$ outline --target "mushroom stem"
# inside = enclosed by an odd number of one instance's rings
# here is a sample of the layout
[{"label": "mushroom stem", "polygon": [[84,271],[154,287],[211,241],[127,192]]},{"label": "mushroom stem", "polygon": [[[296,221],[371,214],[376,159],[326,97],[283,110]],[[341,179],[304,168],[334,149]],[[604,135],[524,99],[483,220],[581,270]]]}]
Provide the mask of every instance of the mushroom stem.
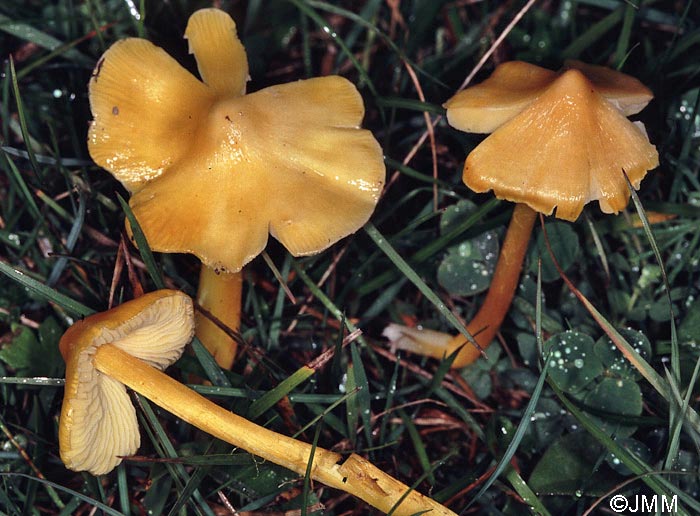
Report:
[{"label": "mushroom stem", "polygon": [[[104,344],[97,349],[94,356],[94,365],[97,370],[124,384],[180,418],[216,437],[301,475],[305,475],[310,458],[313,452],[313,464],[310,471],[310,478],[332,487],[350,493],[386,513],[394,508],[393,515],[407,516],[428,511],[435,515],[455,515],[452,511],[403,484],[355,454],[351,455],[343,462],[340,454],[293,439],[255,424],[217,405],[166,375],[125,352],[110,344]],[[394,509],[400,499],[402,503]]]},{"label": "mushroom stem", "polygon": [[[242,272],[231,273],[218,271],[203,264],[201,269],[196,303],[232,330],[238,330],[240,326],[242,287]],[[204,314],[198,311],[195,313],[196,335],[205,347],[212,355],[219,366],[225,369],[231,369],[236,354],[237,344],[235,340]]]},{"label": "mushroom stem", "polygon": [[525,204],[519,203],[515,207],[501,250],[490,287],[485,299],[479,310],[467,326],[467,330],[474,338],[481,350],[468,341],[464,335],[459,334],[451,338],[446,334],[430,330],[418,330],[392,325],[385,330],[385,334],[397,347],[428,356],[441,359],[459,349],[459,353],[452,364],[452,368],[460,368],[472,363],[480,356],[482,350],[488,347],[498,331],[509,308],[517,287],[522,265],[536,218],[537,213]]},{"label": "mushroom stem", "polygon": [[[493,341],[501,325],[510,306],[516,290],[526,252],[537,214],[534,210],[525,204],[519,202],[515,207],[501,250],[490,287],[483,303],[476,314],[468,324],[467,330],[474,338],[479,346],[484,350]],[[459,368],[474,362],[480,355],[480,351],[461,334],[454,337],[448,345],[448,354],[461,347],[452,367]]]}]

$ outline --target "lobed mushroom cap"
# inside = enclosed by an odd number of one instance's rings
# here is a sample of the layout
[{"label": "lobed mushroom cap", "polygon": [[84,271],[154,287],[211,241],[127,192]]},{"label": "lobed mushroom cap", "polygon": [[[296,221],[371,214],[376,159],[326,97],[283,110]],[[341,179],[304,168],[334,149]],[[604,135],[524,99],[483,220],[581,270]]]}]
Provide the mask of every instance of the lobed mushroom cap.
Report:
[{"label": "lobed mushroom cap", "polygon": [[598,199],[602,212],[613,213],[625,208],[630,196],[623,170],[637,189],[647,171],[658,166],[658,155],[655,147],[651,145],[643,128],[631,122],[617,109],[601,95],[581,71],[571,68],[559,76],[548,89],[519,114],[497,129],[470,153],[465,163],[463,181],[476,192],[494,191],[497,197],[525,204],[542,213],[551,214],[556,208],[556,217],[572,221],[576,219],[587,202]]},{"label": "lobed mushroom cap", "polygon": [[59,347],[66,364],[66,383],[59,428],[60,455],[67,468],[78,471],[88,471],[96,475],[108,473],[121,462],[121,457],[134,454],[139,447],[140,439],[135,410],[123,384],[97,371],[93,364],[93,356],[99,345],[110,344],[140,359],[161,371],[179,358],[194,332],[193,308],[191,299],[180,291],[160,290],[145,295],[107,311],[90,316],[72,325],[61,338]]},{"label": "lobed mushroom cap", "polygon": [[[445,103],[448,123],[455,128],[466,132],[483,133],[490,133],[518,114],[547,90],[561,74],[538,66],[519,61],[510,61],[498,65],[492,75],[483,82],[459,92]],[[599,93],[614,105],[627,116],[637,113],[643,109],[653,97],[653,93],[635,78],[617,71],[601,66],[591,65],[575,60],[565,61],[564,70],[576,69],[583,73]]]},{"label": "lobed mushroom cap", "polygon": [[443,105],[447,110],[448,123],[455,128],[466,132],[481,133],[489,133],[519,113],[539,96],[556,78],[556,72],[521,61],[509,61],[499,65],[488,79],[482,82],[459,92]]},{"label": "lobed mushroom cap", "polygon": [[317,253],[360,228],[370,217],[383,187],[385,172],[381,148],[370,132],[359,128],[365,111],[362,99],[355,86],[338,75],[269,87],[249,95],[242,95],[249,70],[243,48],[235,33],[235,24],[225,12],[207,8],[191,16],[186,35],[204,81],[200,82],[160,49],[145,40],[128,39],[114,45],[104,54],[90,82],[90,99],[94,119],[90,129],[88,145],[92,158],[122,182],[133,193],[130,203],[151,247],[156,251],[194,253],[210,268],[235,272],[262,251],[271,233],[295,256]]}]

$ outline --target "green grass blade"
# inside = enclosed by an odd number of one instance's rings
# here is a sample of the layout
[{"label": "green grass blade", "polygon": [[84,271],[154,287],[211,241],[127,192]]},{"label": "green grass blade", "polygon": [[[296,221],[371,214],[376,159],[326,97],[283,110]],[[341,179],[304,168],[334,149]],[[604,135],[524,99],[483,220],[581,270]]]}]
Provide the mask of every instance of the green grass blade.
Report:
[{"label": "green grass blade", "polygon": [[315,0],[304,0],[308,5],[327,12],[340,15],[356,23],[358,27],[363,27],[370,34],[375,34],[379,36],[400,59],[405,62],[422,75],[442,86],[448,89],[448,86],[436,77],[426,72],[424,68],[419,64],[411,60],[407,54],[403,51],[402,47],[398,45],[386,34],[382,31],[378,29],[376,25],[369,22],[360,15],[329,3]]},{"label": "green grass blade", "polygon": [[[700,357],[696,363],[690,383],[685,396],[681,396],[681,393],[676,389],[676,385],[669,371],[665,370],[667,379],[676,399],[682,399],[682,403],[680,409],[675,412],[670,419],[669,424],[669,432],[670,436],[667,451],[666,458],[664,462],[664,469],[671,470],[675,464],[679,453],[681,441],[681,431],[683,427],[684,416],[687,412],[695,383],[700,369]],[[700,437],[696,432],[693,436],[696,446],[700,445]]]},{"label": "green grass blade", "polygon": [[337,33],[315,10],[310,7],[306,1],[302,0],[290,0],[298,9],[306,15],[322,30],[328,34],[331,38],[340,48],[342,52],[346,55],[360,75],[363,81],[368,87],[374,97],[378,97],[378,92],[372,80],[369,76],[366,69],[347,46],[344,41]]},{"label": "green grass blade", "polygon": [[[501,203],[498,199],[492,198],[477,209],[468,217],[462,222],[458,224],[452,229],[434,240],[415,253],[407,262],[415,264],[419,264],[424,262],[445,248],[451,242],[464,235],[465,231],[471,228],[483,217]],[[358,293],[362,295],[377,290],[393,280],[397,276],[397,271],[387,271],[366,282],[358,288]],[[366,232],[369,227],[375,228],[370,224],[365,226]]]},{"label": "green grass blade", "polygon": [[255,420],[271,408],[282,399],[287,396],[297,387],[303,383],[315,374],[315,370],[305,365],[300,368],[281,382],[275,387],[256,400],[251,404],[247,414],[248,419]]},{"label": "green grass blade", "polygon": [[[40,68],[53,59],[62,55],[71,54],[71,52],[75,47],[94,36],[95,32],[91,32],[86,35],[69,42],[61,44],[53,49],[48,53],[36,59],[18,71],[17,76],[19,80],[23,79],[35,70]],[[89,66],[93,63],[89,59],[79,54],[72,54],[78,57],[79,60],[84,61],[84,65]],[[97,29],[101,31],[108,27],[104,26]]]},{"label": "green grass blade", "polygon": [[505,474],[506,477],[514,489],[523,500],[528,507],[531,513],[538,516],[552,516],[548,510],[539,499],[534,491],[529,486],[521,476],[512,466],[508,465]]},{"label": "green grass blade", "polygon": [[126,467],[122,462],[117,469],[117,488],[121,510],[124,516],[130,516],[131,512],[130,506],[129,487]]},{"label": "green grass blade", "polygon": [[[625,357],[669,404],[681,404],[680,400],[675,399],[668,384],[663,379],[653,368],[625,339],[614,327],[595,307],[575,286],[561,268],[553,254],[545,232],[545,241],[551,258],[561,277],[567,286],[583,305],[600,327]],[[686,415],[690,423],[696,431],[700,431],[700,415],[690,407]]]},{"label": "green grass blade", "polygon": [[0,273],[4,274],[14,281],[22,285],[44,299],[49,303],[53,303],[75,316],[81,317],[85,317],[94,313],[94,310],[51,288],[31,277],[26,273],[12,267],[4,262],[0,261]]},{"label": "green grass blade", "polygon": [[[388,511],[387,516],[392,516],[397,508],[398,508],[406,497],[410,495],[411,492],[415,491],[420,484],[427,478],[430,476],[434,476],[434,472],[453,457],[456,453],[451,453],[430,466],[427,471],[424,472],[396,502],[392,508]],[[431,511],[423,511],[412,516],[419,516],[431,514]]]},{"label": "green grass blade", "polygon": [[415,99],[411,99],[400,97],[377,97],[377,103],[380,107],[404,109],[420,112],[426,112],[438,115],[445,115],[445,110],[442,106],[420,101]]},{"label": "green grass blade", "polygon": [[316,448],[317,448],[321,430],[323,425],[322,426],[322,419],[316,426],[308,461],[304,476],[302,494],[302,503],[301,512],[302,516],[306,516],[309,503],[308,499],[310,491],[311,483],[312,469]]},{"label": "green grass blade", "polygon": [[197,359],[202,367],[209,381],[218,388],[221,387],[231,387],[231,384],[226,376],[211,354],[204,346],[199,339],[195,336],[191,342],[191,346]]},{"label": "green grass blade", "polygon": [[[690,495],[685,493],[671,483],[660,477],[651,476],[646,474],[653,472],[652,468],[638,457],[620,445],[599,428],[598,424],[591,419],[572,402],[551,382],[550,386],[563,404],[574,416],[584,428],[629,469],[636,475],[640,475],[642,480],[659,495],[677,494],[679,499],[693,510],[695,514],[700,513],[700,502],[693,499]],[[689,514],[684,511],[679,509],[679,514]]]},{"label": "green grass blade", "polygon": [[[53,51],[63,46],[63,42],[31,25],[13,20],[4,14],[0,14],[0,30],[18,38],[34,44],[49,51]],[[65,57],[78,63],[87,66],[91,66],[93,61],[85,55],[74,49],[66,49],[64,53]]]},{"label": "green grass blade", "polygon": [[615,63],[618,70],[623,66],[624,61],[627,57],[632,29],[636,14],[640,8],[637,4],[640,0],[629,0],[625,8],[622,27],[618,36],[616,48],[613,61]]},{"label": "green grass blade", "polygon": [[636,211],[642,223],[646,237],[653,251],[656,260],[660,268],[669,310],[671,337],[671,368],[675,382],[680,382],[680,356],[673,304],[671,297],[671,289],[666,271],[665,265],[645,211],[634,188],[625,173],[626,179]]},{"label": "green grass blade", "polygon": [[365,437],[368,447],[372,441],[371,403],[371,396],[369,383],[365,369],[356,343],[354,341],[350,343],[350,348],[353,365],[353,372],[355,380],[355,384],[359,389],[355,398],[357,401],[357,408],[363,424]]},{"label": "green grass blade", "polygon": [[[204,479],[208,474],[211,468],[206,466],[202,466],[196,468],[191,474],[184,487],[180,493],[175,503],[170,509],[167,516],[176,516],[198,489]],[[210,508],[208,512],[213,515],[213,512]]]},{"label": "green grass blade", "polygon": [[19,189],[29,210],[32,214],[36,221],[42,221],[43,217],[33,196],[21,174],[12,160],[7,155],[5,157],[10,173],[9,177],[13,180]]},{"label": "green grass blade", "polygon": [[424,174],[394,159],[385,156],[385,162],[387,167],[398,170],[398,171],[407,176],[429,184],[437,184],[445,188],[449,188],[449,184],[439,179],[437,179],[430,175]]},{"label": "green grass blade", "polygon": [[562,51],[562,57],[566,59],[573,58],[578,58],[586,49],[590,47],[601,38],[616,25],[622,21],[625,11],[624,4],[599,21],[590,26],[587,30]]},{"label": "green grass blade", "polygon": [[[78,204],[78,212],[75,217],[69,233],[67,237],[65,246],[68,253],[72,253],[76,245],[85,221],[86,209],[86,204],[84,196],[81,193]],[[55,286],[68,263],[68,258],[63,256],[58,258],[47,280],[47,286]]]},{"label": "green grass blade", "polygon": [[364,227],[365,231],[375,243],[387,256],[392,261],[399,271],[413,283],[419,290],[456,329],[470,341],[473,345],[477,345],[473,337],[462,323],[447,307],[434,291],[429,287],[388,242],[384,236],[369,222]]},{"label": "green grass blade", "polygon": [[133,237],[149,274],[157,289],[162,289],[166,287],[160,270],[156,263],[155,259],[149,245],[141,228],[128,203],[118,194],[118,199],[132,230]]},{"label": "green grass blade", "polygon": [[30,135],[27,124],[26,112],[22,100],[19,89],[18,79],[16,73],[14,65],[14,60],[10,57],[10,68],[12,88],[17,108],[17,113],[19,120],[21,134],[24,142],[26,142],[27,152],[31,167],[40,182],[43,183],[44,181],[43,173],[36,159],[34,152],[35,150],[31,144],[33,140]]},{"label": "green grass blade", "polygon": [[41,479],[22,473],[4,472],[0,472],[0,478],[5,477],[17,477],[26,479],[30,481],[39,483],[70,495],[102,511],[106,514],[113,516],[121,516],[121,513],[102,503],[79,492],[50,481],[45,479]]},{"label": "green grass blade", "polygon": [[[549,360],[544,359],[544,364],[532,394],[514,434],[513,437],[493,472],[474,497],[467,506],[467,508],[477,501],[493,484],[504,470],[510,466],[510,461],[515,454],[531,422],[532,415],[540,398],[545,382],[548,370]],[[536,496],[534,499],[538,513],[544,515],[548,515],[549,513]],[[529,500],[528,503],[532,504],[534,500]]]},{"label": "green grass blade", "polygon": [[[291,265],[310,291],[314,297],[318,299],[331,314],[351,332],[355,331],[358,329],[352,322],[347,320],[342,312],[332,301],[312,280],[296,260],[292,260]],[[358,341],[365,346],[367,344],[362,336],[358,336]]]},{"label": "green grass blade", "polygon": [[434,485],[436,480],[432,472],[432,468],[425,445],[422,440],[420,434],[412,420],[404,410],[400,410],[399,413],[413,447],[416,457],[428,479],[431,484]]},{"label": "green grass blade", "polygon": [[[146,426],[152,442],[161,455],[161,456],[173,459],[178,457],[176,450],[170,441],[169,437],[165,430],[160,423],[148,400],[144,397],[137,394],[137,398],[142,411],[143,416],[149,424]],[[183,464],[177,463],[166,463],[166,468],[169,470],[170,474],[179,486],[180,493],[185,488],[190,477]],[[214,516],[212,511],[198,490],[194,490],[192,494],[192,503],[197,514],[210,516]]]}]

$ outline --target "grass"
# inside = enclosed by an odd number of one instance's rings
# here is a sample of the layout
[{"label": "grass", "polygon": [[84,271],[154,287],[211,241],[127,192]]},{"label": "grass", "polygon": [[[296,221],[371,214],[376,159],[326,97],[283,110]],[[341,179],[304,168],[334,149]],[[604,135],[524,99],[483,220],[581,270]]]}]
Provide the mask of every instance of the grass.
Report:
[{"label": "grass", "polygon": [[[219,1],[235,18],[251,64],[250,89],[338,72],[358,85],[366,104],[365,126],[373,131],[386,153],[387,188],[368,226],[318,256],[292,259],[274,240],[249,269],[244,296],[243,355],[232,372],[221,372],[200,345],[167,371],[181,380],[194,373],[212,381],[196,390],[274,430],[347,454],[354,450],[397,478],[464,514],[604,514],[613,494],[677,497],[679,514],[700,514],[698,387],[700,328],[700,146],[700,63],[700,11],[696,2],[589,0],[566,2],[364,1]],[[141,398],[136,399],[143,437],[140,452],[104,478],[66,471],[58,458],[57,427],[64,367],[56,346],[62,332],[76,319],[163,284],[193,294],[198,275],[197,260],[189,256],[140,253],[124,237],[127,191],[89,160],[85,140],[90,115],[86,86],[95,62],[114,40],[141,35],[160,45],[191,70],[196,69],[182,36],[188,15],[208,3],[179,0],[162,3],[107,0],[41,2],[9,0],[0,5],[0,145],[0,440],[0,512],[8,514],[86,514],[94,508],[106,514],[224,514],[295,510],[308,514],[366,514],[368,509],[352,499],[202,435]],[[441,106],[463,83],[482,81],[499,61],[521,59],[557,69],[568,57],[615,67],[644,81],[656,98],[639,116],[659,151],[661,166],[649,174],[624,214],[609,217],[590,205],[575,224],[547,220],[532,241],[519,291],[489,358],[454,373],[443,363],[390,352],[379,335],[389,321],[453,332],[476,311],[487,283],[467,294],[459,289],[475,280],[464,272],[469,267],[493,268],[489,244],[503,234],[511,206],[472,192],[460,182],[464,157],[483,138],[449,128]],[[589,353],[562,375],[548,368],[549,360],[572,340]],[[304,367],[328,349],[334,357],[315,370]],[[575,370],[591,373],[584,382]]]}]

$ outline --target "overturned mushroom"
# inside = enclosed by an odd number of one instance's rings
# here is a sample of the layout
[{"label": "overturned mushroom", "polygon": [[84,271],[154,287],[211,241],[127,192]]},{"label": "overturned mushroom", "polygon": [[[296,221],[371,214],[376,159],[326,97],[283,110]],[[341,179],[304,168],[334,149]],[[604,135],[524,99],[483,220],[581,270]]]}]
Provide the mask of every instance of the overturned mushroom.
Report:
[{"label": "overturned mushroom", "polygon": [[383,511],[406,516],[426,511],[438,515],[455,515],[452,511],[396,480],[356,454],[343,459],[340,454],[293,439],[264,428],[222,408],[161,372],[179,357],[194,331],[192,302],[189,297],[177,291],[163,290],[150,293],[105,312],[90,316],[70,327],[60,341],[60,350],[66,362],[66,385],[59,432],[61,458],[68,468],[97,474],[106,474],[121,462],[121,457],[134,454],[139,446],[139,434],[135,411],[126,391],[127,386],[184,420],[218,438],[304,476],[313,453],[313,463],[310,469],[312,479],[352,494]]},{"label": "overturned mushroom", "polygon": [[[628,205],[629,193],[625,173],[636,190],[647,171],[658,166],[658,154],[643,128],[625,119],[625,113],[639,112],[653,96],[635,79],[618,72],[577,62],[569,62],[566,69],[559,74],[531,65],[516,62],[503,64],[483,83],[460,93],[446,103],[448,119],[453,126],[479,132],[495,131],[468,155],[462,180],[475,192],[493,191],[497,197],[517,202],[502,248],[490,288],[482,305],[466,328],[481,348],[487,347],[496,335],[513,298],[537,212],[572,221],[576,220],[587,202],[597,200],[603,213],[616,213]],[[481,352],[461,335],[448,338],[445,334],[390,325],[384,332],[394,346],[441,359],[459,348],[452,367],[462,367],[477,359]]]},{"label": "overturned mushroom", "polygon": [[[194,253],[203,263],[197,302],[231,329],[239,328],[241,281],[239,270],[264,249],[270,233],[296,256],[318,253],[364,225],[378,201],[385,174],[382,151],[370,132],[359,128],[365,111],[360,93],[348,80],[334,75],[269,87],[244,96],[248,72],[246,53],[237,36],[233,19],[218,9],[203,9],[191,15],[185,34],[198,65],[201,82],[158,47],[145,40],[133,38],[116,42],[102,57],[90,82],[90,100],[93,117],[88,144],[92,158],[116,177],[131,193],[130,205],[151,247],[156,251]],[[235,342],[207,319],[198,317],[197,334],[222,367],[230,368],[235,354]]]}]

